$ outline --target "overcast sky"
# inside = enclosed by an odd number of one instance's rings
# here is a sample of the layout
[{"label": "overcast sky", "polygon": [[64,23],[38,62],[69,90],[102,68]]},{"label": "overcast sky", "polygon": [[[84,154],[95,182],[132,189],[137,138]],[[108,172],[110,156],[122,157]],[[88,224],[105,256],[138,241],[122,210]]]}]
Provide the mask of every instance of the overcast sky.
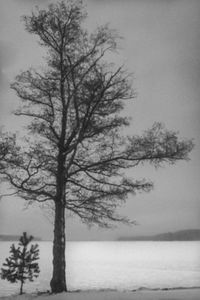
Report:
[{"label": "overcast sky", "polygon": [[[91,31],[98,25],[109,23],[111,27],[117,29],[120,35],[124,37],[120,44],[119,54],[112,59],[117,63],[125,63],[129,71],[134,73],[134,87],[138,95],[134,102],[125,109],[126,114],[132,117],[132,124],[129,130],[130,134],[140,133],[152,125],[156,121],[163,121],[167,128],[179,131],[181,137],[194,138],[196,145],[189,162],[180,162],[175,165],[156,170],[148,166],[132,170],[129,174],[134,178],[147,178],[154,181],[155,186],[152,192],[129,197],[126,204],[120,209],[121,213],[138,222],[139,226],[127,227],[119,225],[115,230],[89,229],[76,218],[67,220],[67,238],[76,240],[81,239],[113,239],[119,236],[128,235],[149,234],[191,228],[200,228],[200,185],[199,181],[200,175],[200,48],[200,1],[188,0],[86,0],[88,15],[87,26]],[[9,130],[20,130],[20,121],[10,115],[18,100],[8,86],[20,70],[25,70],[32,66],[42,65],[44,50],[39,47],[35,38],[24,31],[23,24],[20,20],[20,16],[29,13],[36,4],[46,5],[51,1],[45,0],[0,0],[0,125],[4,125]],[[19,234],[23,231],[27,231],[34,235],[50,238],[52,237],[53,228],[46,211],[43,211],[35,205],[24,211],[24,201],[16,198],[5,198],[0,201],[0,234],[6,233]]]}]

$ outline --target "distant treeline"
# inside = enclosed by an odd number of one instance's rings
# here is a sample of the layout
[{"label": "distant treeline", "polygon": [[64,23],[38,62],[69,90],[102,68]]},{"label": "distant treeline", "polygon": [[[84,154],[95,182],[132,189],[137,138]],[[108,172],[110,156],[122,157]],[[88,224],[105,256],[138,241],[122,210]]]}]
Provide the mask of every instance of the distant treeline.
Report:
[{"label": "distant treeline", "polygon": [[[20,235],[12,235],[0,234],[0,241],[18,241],[20,237]],[[41,241],[42,239],[38,237],[34,237],[34,238],[33,240],[37,241]]]},{"label": "distant treeline", "polygon": [[131,236],[120,237],[116,240],[121,241],[199,241],[200,239],[200,229],[193,229],[191,230],[183,230],[174,232],[170,232],[156,235],[146,236],[135,236],[131,237]]}]

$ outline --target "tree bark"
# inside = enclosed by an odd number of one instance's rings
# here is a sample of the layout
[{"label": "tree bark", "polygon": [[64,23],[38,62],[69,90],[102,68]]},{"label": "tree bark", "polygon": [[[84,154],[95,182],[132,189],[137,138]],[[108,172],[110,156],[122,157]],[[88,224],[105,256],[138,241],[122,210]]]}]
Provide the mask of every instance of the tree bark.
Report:
[{"label": "tree bark", "polygon": [[66,268],[65,257],[65,208],[62,202],[60,200],[59,202],[55,202],[55,224],[54,231],[53,252],[53,275],[50,284],[52,292],[53,293],[60,293],[66,291],[67,291],[66,281],[65,266]]}]

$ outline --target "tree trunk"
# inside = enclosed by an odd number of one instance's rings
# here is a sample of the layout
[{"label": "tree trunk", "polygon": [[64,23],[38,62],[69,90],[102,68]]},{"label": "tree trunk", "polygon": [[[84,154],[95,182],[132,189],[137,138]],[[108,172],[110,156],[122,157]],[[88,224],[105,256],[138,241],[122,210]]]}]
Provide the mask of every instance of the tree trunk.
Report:
[{"label": "tree trunk", "polygon": [[24,294],[23,293],[23,280],[21,281],[20,290],[20,295]]},{"label": "tree trunk", "polygon": [[65,136],[66,132],[67,112],[65,103],[64,86],[63,63],[63,54],[61,50],[60,57],[61,74],[60,85],[60,91],[61,99],[63,106],[62,118],[61,125],[61,134],[58,147],[59,151],[57,159],[58,164],[57,173],[56,183],[57,189],[56,193],[55,210],[54,236],[53,247],[53,275],[52,279],[50,283],[52,293],[59,293],[67,291],[65,269],[66,264],[65,261],[65,165],[66,155],[64,154],[65,150]]},{"label": "tree trunk", "polygon": [[60,293],[66,291],[67,291],[66,281],[65,268],[66,265],[65,260],[65,208],[62,202],[58,201],[60,202],[55,202],[55,218],[54,231],[53,252],[53,276],[50,283],[52,293]]}]

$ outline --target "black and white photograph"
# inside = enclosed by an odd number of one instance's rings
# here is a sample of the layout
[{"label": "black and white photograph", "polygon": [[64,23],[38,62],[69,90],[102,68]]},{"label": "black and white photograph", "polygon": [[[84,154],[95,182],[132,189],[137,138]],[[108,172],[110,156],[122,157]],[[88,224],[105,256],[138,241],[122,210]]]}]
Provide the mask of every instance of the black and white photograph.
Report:
[{"label": "black and white photograph", "polygon": [[200,300],[200,0],[0,0],[0,300]]}]

